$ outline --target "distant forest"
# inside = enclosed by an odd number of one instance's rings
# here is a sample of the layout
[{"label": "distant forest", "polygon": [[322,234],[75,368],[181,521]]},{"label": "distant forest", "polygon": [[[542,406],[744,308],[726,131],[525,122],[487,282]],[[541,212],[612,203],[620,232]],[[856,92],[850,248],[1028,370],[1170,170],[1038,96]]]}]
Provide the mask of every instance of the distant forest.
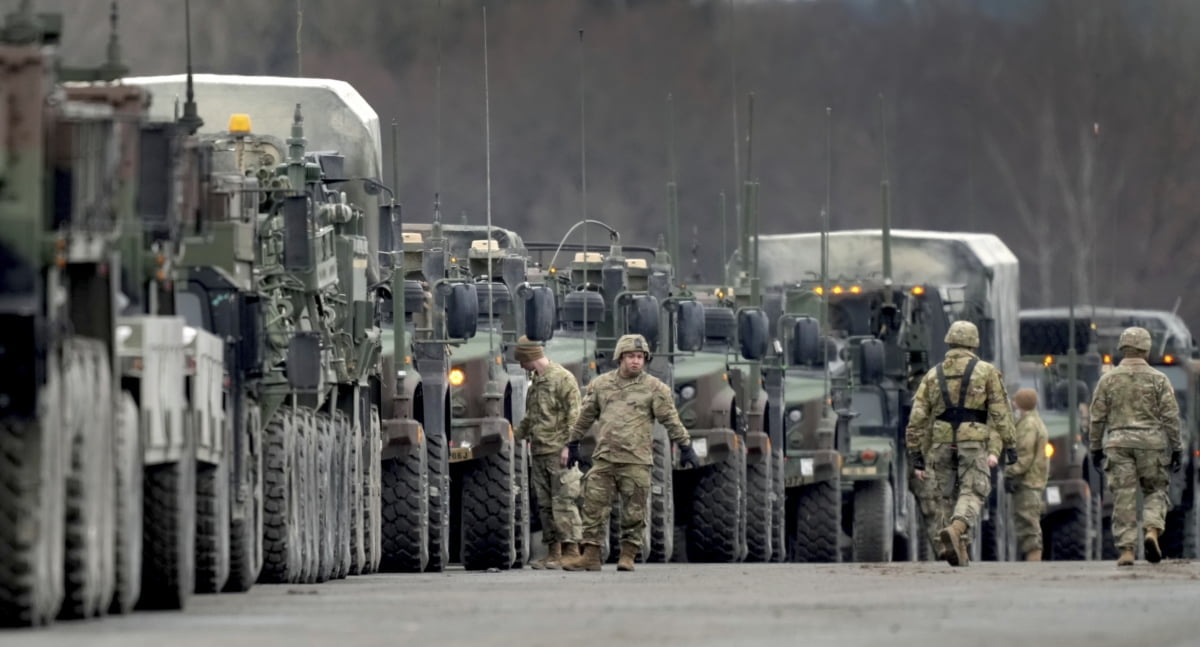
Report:
[{"label": "distant forest", "polygon": [[[1070,277],[1076,277],[1078,301],[1168,309],[1182,296],[1181,314],[1200,325],[1200,298],[1189,294],[1200,278],[1200,105],[1200,3],[1193,0],[1049,0],[1000,6],[989,0],[730,2],[723,0],[495,0],[487,5],[490,75],[493,221],[538,240],[557,239],[581,216],[581,52],[586,113],[587,214],[617,227],[627,241],[652,245],[665,230],[665,185],[669,176],[667,95],[673,96],[673,140],[684,230],[685,272],[718,281],[721,254],[736,246],[735,102],[738,122],[738,168],[760,181],[763,232],[816,231],[828,186],[833,228],[878,227],[885,132],[895,227],[994,232],[1020,257],[1024,306],[1065,304]],[[399,122],[401,195],[407,213],[426,218],[439,191],[447,220],[483,222],[485,214],[483,15],[481,0],[340,0],[196,0],[191,4],[194,57],[197,72],[319,76],[348,80],[376,107],[385,133],[385,181],[391,183],[390,121]],[[184,0],[120,0],[121,55],[136,75],[184,71]],[[36,0],[36,8],[67,13],[65,57],[73,63],[103,59],[108,33],[108,0]],[[755,93],[753,158],[745,145],[749,92]],[[725,235],[722,231],[721,192],[727,196]],[[826,163],[827,131],[832,145],[832,166]],[[15,9],[18,0],[0,0],[0,9]]]}]

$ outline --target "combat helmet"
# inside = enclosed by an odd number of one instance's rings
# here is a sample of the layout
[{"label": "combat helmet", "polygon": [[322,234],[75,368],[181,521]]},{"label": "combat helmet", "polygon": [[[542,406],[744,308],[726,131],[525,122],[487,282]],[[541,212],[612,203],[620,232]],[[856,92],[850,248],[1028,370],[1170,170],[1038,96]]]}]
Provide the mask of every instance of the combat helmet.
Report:
[{"label": "combat helmet", "polygon": [[1118,346],[1119,349],[1132,348],[1144,352],[1149,352],[1152,345],[1151,335],[1146,329],[1139,327],[1131,327],[1124,330],[1120,336]]},{"label": "combat helmet", "polygon": [[639,334],[627,334],[620,337],[616,344],[614,352],[614,359],[619,362],[622,356],[625,352],[638,351],[644,352],[648,363],[651,357],[649,345],[643,336]]},{"label": "combat helmet", "polygon": [[978,330],[975,324],[969,321],[961,320],[952,323],[943,341],[947,344],[971,348],[978,348],[980,343]]}]

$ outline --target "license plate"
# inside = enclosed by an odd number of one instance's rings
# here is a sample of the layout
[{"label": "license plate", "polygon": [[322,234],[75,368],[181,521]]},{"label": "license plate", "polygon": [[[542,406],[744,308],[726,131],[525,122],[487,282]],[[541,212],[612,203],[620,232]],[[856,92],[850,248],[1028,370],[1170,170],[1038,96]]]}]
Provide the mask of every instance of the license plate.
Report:
[{"label": "license plate", "polygon": [[842,469],[842,475],[853,476],[866,476],[875,475],[877,472],[877,466],[847,466]]},{"label": "license plate", "polygon": [[707,457],[707,438],[695,438],[692,442],[693,448],[697,457]]},{"label": "license plate", "polygon": [[472,458],[472,453],[470,448],[451,448],[450,455],[450,462],[457,462],[469,460]]},{"label": "license plate", "polygon": [[814,460],[810,458],[802,458],[800,461],[800,472],[802,476],[811,477],[814,473]]},{"label": "license plate", "polygon": [[1046,500],[1049,505],[1057,505],[1062,503],[1061,491],[1058,486],[1049,486],[1046,490]]}]

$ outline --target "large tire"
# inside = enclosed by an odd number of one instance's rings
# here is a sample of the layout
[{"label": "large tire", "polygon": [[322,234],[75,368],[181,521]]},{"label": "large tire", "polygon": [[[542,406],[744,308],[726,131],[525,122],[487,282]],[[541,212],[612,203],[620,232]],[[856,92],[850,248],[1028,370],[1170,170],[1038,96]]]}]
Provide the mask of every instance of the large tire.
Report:
[{"label": "large tire", "polygon": [[333,575],[334,579],[344,579],[349,573],[351,561],[350,520],[351,509],[349,447],[352,436],[348,419],[342,411],[335,412],[332,438],[334,459],[334,469],[332,473],[336,496],[334,503],[334,555],[335,567]]},{"label": "large tire", "polygon": [[258,581],[265,583],[286,583],[299,581],[302,568],[302,535],[299,494],[300,465],[295,447],[300,442],[296,429],[300,419],[290,408],[280,407],[264,430],[264,487],[262,548],[264,561]]},{"label": "large tire", "polygon": [[132,611],[140,595],[142,558],[143,480],[143,452],[139,427],[139,412],[132,396],[127,392],[123,392],[119,402],[115,439],[113,446],[117,495],[115,549],[115,589],[109,612],[116,614],[125,614]]},{"label": "large tire", "polygon": [[363,539],[364,543],[365,573],[373,573],[379,571],[382,555],[381,530],[382,524],[382,475],[382,426],[378,408],[374,403],[370,408],[369,425],[364,435],[365,450],[364,455],[364,499],[363,503],[364,519]]},{"label": "large tire", "polygon": [[224,460],[218,465],[204,464],[198,467],[197,476],[196,503],[197,524],[196,529],[196,593],[214,593],[220,591],[228,578],[230,567],[229,485],[228,462]]},{"label": "large tire", "polygon": [[305,495],[300,499],[304,542],[302,583],[316,583],[320,581],[321,554],[321,541],[322,533],[320,525],[322,499],[320,493],[321,426],[318,421],[316,413],[307,409],[302,409],[302,433],[300,446],[302,451],[301,488]]},{"label": "large tire", "polygon": [[852,537],[852,554],[854,562],[891,562],[893,557],[894,507],[891,482],[884,480],[855,482],[854,501],[854,513]]},{"label": "large tire", "polygon": [[429,475],[429,560],[426,571],[433,572],[443,572],[447,566],[451,549],[450,526],[451,485],[450,481],[449,454],[445,430],[427,430],[428,467]]},{"label": "large tire", "polygon": [[1103,518],[1102,525],[1102,556],[1104,560],[1114,560],[1118,558],[1119,552],[1115,545],[1115,539],[1112,528],[1112,515]]},{"label": "large tire", "polygon": [[66,478],[65,596],[60,616],[66,618],[91,618],[107,612],[111,600],[113,584],[115,478],[112,452],[114,419],[111,371],[104,345],[93,340],[71,339],[64,348],[64,372],[67,394],[65,402],[66,416],[64,431],[69,434],[70,467]]},{"label": "large tire", "polygon": [[773,527],[772,494],[774,485],[771,471],[773,456],[768,455],[760,457],[757,462],[748,463],[746,471],[747,526],[746,537],[748,549],[746,561],[755,562],[770,562],[773,551]]},{"label": "large tire", "polygon": [[739,478],[738,519],[738,555],[736,561],[740,562],[745,561],[748,554],[747,529],[748,525],[747,469],[747,453],[743,450],[736,453],[739,464],[738,474]]},{"label": "large tire", "polygon": [[[347,436],[343,441],[346,445],[347,458],[347,508],[348,516],[347,537],[349,554],[348,575],[356,575],[361,573],[365,565],[366,557],[364,539],[364,466],[363,455],[365,447],[364,442],[364,421],[367,417],[361,414],[348,423]],[[369,401],[360,399],[365,410]]]},{"label": "large tire", "polygon": [[775,449],[772,456],[772,474],[773,490],[771,499],[772,515],[772,552],[771,561],[777,563],[784,562],[787,556],[786,545],[786,497],[784,473],[784,457],[781,449]]},{"label": "large tire", "polygon": [[798,488],[789,499],[791,514],[789,541],[789,558],[793,563],[840,562],[839,538],[841,531],[841,499],[839,478]]},{"label": "large tire", "polygon": [[63,392],[58,367],[54,361],[47,361],[47,382],[38,393],[37,420],[6,420],[0,423],[0,555],[5,556],[0,561],[0,626],[37,626],[51,622],[61,607],[63,592],[64,509],[66,457],[62,415]]},{"label": "large tire", "polygon": [[149,466],[144,474],[144,501],[142,593],[137,606],[142,609],[183,609],[195,588],[196,466],[194,449],[195,430],[185,423],[185,434],[188,439],[187,449],[178,462]]},{"label": "large tire", "polygon": [[741,554],[742,490],[744,471],[739,450],[733,450],[722,462],[700,468],[694,491],[691,520],[688,525],[687,542],[687,562],[715,562],[730,563],[739,561]]},{"label": "large tire", "polygon": [[514,448],[511,441],[505,440],[498,452],[470,462],[464,471],[461,500],[461,560],[466,570],[479,570],[493,568],[508,569],[515,560],[515,514],[516,510],[514,474]]},{"label": "large tire", "polygon": [[515,461],[514,469],[515,491],[515,521],[514,538],[516,555],[511,567],[517,569],[522,568],[528,563],[530,554],[530,522],[529,471],[530,459],[528,446],[522,441],[517,444],[514,455]]},{"label": "large tire", "polygon": [[337,557],[335,532],[337,496],[335,475],[336,465],[336,454],[334,444],[334,422],[329,414],[323,412],[316,414],[317,438],[317,455],[316,470],[318,486],[315,499],[318,503],[316,511],[318,558],[316,582],[324,582],[333,578],[337,568]]},{"label": "large tire", "polygon": [[423,572],[429,563],[429,495],[428,450],[424,441],[403,452],[382,462],[382,521],[381,534],[383,554],[379,569],[385,572]]},{"label": "large tire", "polygon": [[242,502],[234,504],[241,508],[230,523],[230,575],[223,590],[227,592],[244,592],[249,590],[258,578],[262,568],[263,558],[263,524],[264,464],[261,416],[257,403],[247,399],[240,430],[236,432],[244,438],[242,457],[246,478],[245,483],[240,486],[246,488]]},{"label": "large tire", "polygon": [[1059,510],[1049,517],[1042,520],[1044,531],[1044,545],[1048,553],[1047,558],[1056,561],[1080,561],[1087,560],[1090,552],[1091,502],[1090,497],[1085,500],[1076,499],[1070,507]]},{"label": "large tire", "polygon": [[651,488],[651,502],[649,508],[650,541],[648,545],[647,562],[669,562],[674,551],[674,505],[673,482],[673,459],[671,442],[665,433],[655,433],[653,441],[653,458]]}]

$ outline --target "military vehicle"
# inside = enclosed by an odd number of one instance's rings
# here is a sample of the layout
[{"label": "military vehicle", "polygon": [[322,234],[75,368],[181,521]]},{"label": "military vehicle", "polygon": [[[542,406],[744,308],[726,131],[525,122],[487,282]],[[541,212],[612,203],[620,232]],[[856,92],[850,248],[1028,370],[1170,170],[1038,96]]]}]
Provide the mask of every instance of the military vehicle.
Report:
[{"label": "military vehicle", "polygon": [[[1163,310],[1120,308],[1080,305],[1075,307],[1076,316],[1087,322],[1090,335],[1100,359],[1099,372],[1080,371],[1080,376],[1091,393],[1100,374],[1119,362],[1121,357],[1117,344],[1121,332],[1129,326],[1140,326],[1150,331],[1154,343],[1148,361],[1170,379],[1174,387],[1182,418],[1181,432],[1184,448],[1184,463],[1179,472],[1172,474],[1170,492],[1172,505],[1160,543],[1166,556],[1187,558],[1200,552],[1200,501],[1196,495],[1200,469],[1197,463],[1197,449],[1200,445],[1200,423],[1196,407],[1200,392],[1200,354],[1188,327],[1175,312]],[[1064,329],[1070,318],[1069,308],[1058,308],[1022,310],[1022,322],[1041,322],[1042,326],[1057,321]],[[1103,510],[1103,558],[1115,559],[1117,554],[1111,538],[1111,501],[1105,491]]]},{"label": "military vehicle", "polygon": [[[1093,332],[1086,312],[1077,311],[1077,317],[1045,318],[1031,316],[1031,311],[1022,311],[1020,318],[1021,370],[1021,387],[1035,389],[1039,398],[1039,414],[1047,429],[1049,439],[1044,451],[1049,460],[1049,475],[1045,495],[1046,508],[1042,520],[1044,560],[1081,560],[1100,559],[1103,554],[1103,513],[1101,501],[1102,479],[1091,463],[1086,438],[1090,395],[1100,375],[1101,358],[1093,340]],[[1074,393],[1069,387],[1075,383]]]},{"label": "military vehicle", "polygon": [[[833,374],[840,372],[849,378],[837,407],[854,417],[848,422],[849,439],[834,433],[831,445],[844,451],[840,472],[844,507],[853,504],[856,490],[871,501],[871,485],[850,485],[855,481],[887,481],[891,496],[891,515],[886,504],[869,507],[861,519],[877,527],[879,518],[891,519],[893,544],[889,549],[886,534],[860,544],[859,553],[883,558],[899,548],[908,559],[912,557],[913,503],[902,482],[908,480],[903,433],[911,405],[911,392],[922,371],[944,354],[943,336],[951,321],[961,318],[975,322],[981,331],[980,355],[1008,376],[1018,375],[1017,258],[993,235],[891,230],[890,254],[884,254],[882,230],[854,230],[829,233],[827,276],[851,279],[829,287],[831,331],[849,331],[833,337],[836,351],[826,348]],[[766,286],[795,286],[799,301],[805,290],[816,293],[816,278],[821,277],[821,234],[763,235],[759,241],[760,279]],[[1006,559],[1015,553],[1003,487],[1002,470],[997,469],[989,505],[978,528],[981,536],[971,546],[986,559]],[[813,458],[814,462],[788,460],[791,506],[800,503],[795,488],[815,481],[816,457],[797,454],[798,459]],[[843,510],[842,527],[853,537],[855,513]],[[819,334],[805,318],[804,329],[792,335],[812,340]],[[804,356],[821,358],[821,350],[803,352]],[[894,297],[892,308],[884,307],[888,292]],[[805,314],[812,315],[811,297]],[[822,346],[811,340],[804,347]]]},{"label": "military vehicle", "polygon": [[70,68],[57,61],[61,16],[34,13],[25,1],[0,30],[0,99],[7,108],[0,118],[6,149],[0,157],[0,242],[3,247],[3,327],[7,334],[5,378],[0,386],[0,441],[6,448],[0,461],[0,515],[14,523],[0,524],[0,625],[45,625],[56,617],[85,617],[130,611],[135,604],[153,608],[181,608],[196,587],[208,591],[222,586],[228,570],[222,545],[228,530],[218,526],[222,501],[217,491],[228,468],[226,414],[222,401],[224,349],[222,339],[187,325],[174,311],[173,266],[184,240],[206,232],[194,199],[203,175],[185,131],[168,122],[147,122],[143,91],[108,83],[125,73],[117,57],[115,9],[108,61],[96,69]]},{"label": "military vehicle", "polygon": [[[215,214],[214,234],[205,243],[189,246],[183,261],[188,295],[180,303],[194,325],[208,327],[239,343],[231,357],[238,365],[238,448],[247,469],[238,468],[236,509],[243,525],[262,526],[262,581],[310,582],[375,570],[381,559],[381,383],[377,368],[382,336],[377,320],[379,293],[375,197],[363,187],[377,178],[380,165],[378,121],[374,112],[347,83],[316,79],[196,75],[195,88],[204,98],[199,116],[209,123],[229,123],[228,129],[204,136],[213,172],[205,203]],[[184,75],[127,79],[161,98],[193,93]],[[256,519],[258,481],[262,482],[261,522]],[[305,110],[324,116],[305,123]],[[254,552],[257,542],[242,539]]]}]

